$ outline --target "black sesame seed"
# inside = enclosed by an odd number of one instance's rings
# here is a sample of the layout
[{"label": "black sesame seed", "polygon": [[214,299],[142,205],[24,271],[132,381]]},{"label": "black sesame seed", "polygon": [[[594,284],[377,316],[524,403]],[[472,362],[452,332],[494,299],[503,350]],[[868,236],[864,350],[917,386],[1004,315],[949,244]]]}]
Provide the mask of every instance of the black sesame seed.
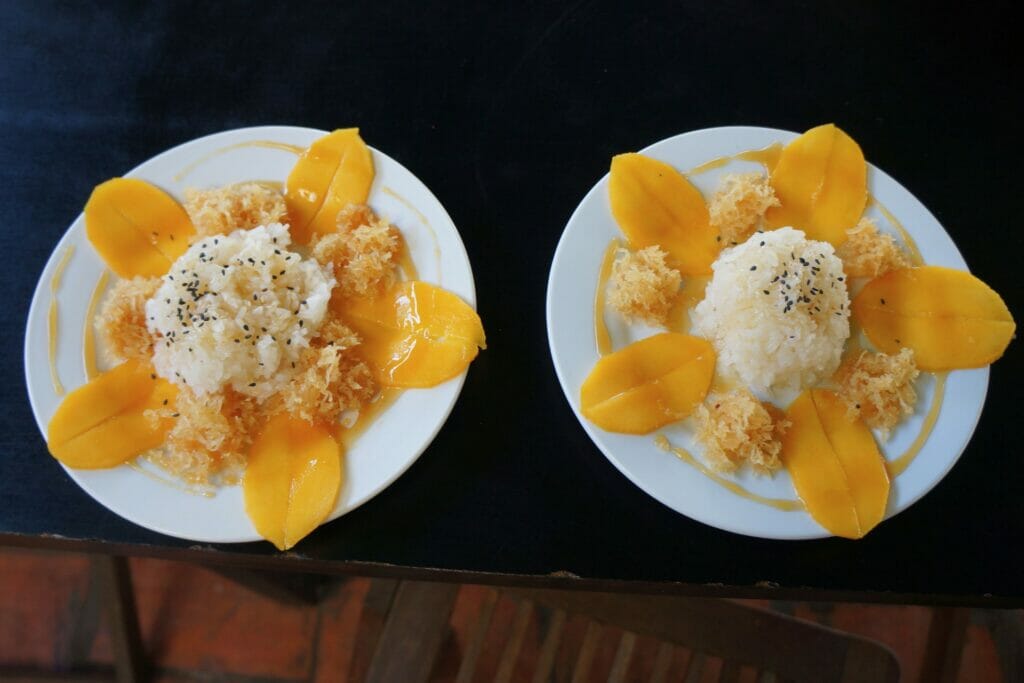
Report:
[{"label": "black sesame seed", "polygon": [[248,384],[249,387],[255,387],[257,383],[253,382]]},{"label": "black sesame seed", "polygon": [[880,298],[880,301],[882,305],[885,305],[886,303],[884,298]]},{"label": "black sesame seed", "polygon": [[168,399],[164,399],[162,403],[163,405],[167,405],[168,403]]},{"label": "black sesame seed", "polygon": [[767,295],[769,294],[769,290],[762,290],[763,292],[763,294]]},{"label": "black sesame seed", "polygon": [[752,265],[750,268],[751,271],[754,271],[758,268],[757,267],[756,265]]}]

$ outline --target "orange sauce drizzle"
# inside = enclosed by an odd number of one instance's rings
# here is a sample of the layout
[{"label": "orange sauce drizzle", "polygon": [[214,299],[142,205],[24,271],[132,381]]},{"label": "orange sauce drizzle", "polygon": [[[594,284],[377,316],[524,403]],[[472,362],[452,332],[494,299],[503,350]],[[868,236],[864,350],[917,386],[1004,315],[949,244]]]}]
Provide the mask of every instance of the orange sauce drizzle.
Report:
[{"label": "orange sauce drizzle", "polygon": [[603,258],[594,299],[594,328],[597,348],[599,355],[603,356],[611,352],[612,348],[611,338],[608,332],[604,317],[607,282],[610,276],[617,251],[622,245],[619,239],[615,238],[609,244],[605,251]]},{"label": "orange sauce drizzle", "polygon": [[655,439],[655,443],[658,448],[672,453],[677,457],[696,469],[702,474],[732,493],[745,499],[783,511],[797,511],[805,509],[803,505],[799,500],[768,498],[751,492],[735,482],[718,474],[693,457],[689,452],[682,448],[673,446],[664,435],[658,435]]},{"label": "orange sauce drizzle", "polygon": [[56,266],[50,282],[50,289],[51,295],[48,313],[48,356],[51,379],[54,390],[57,396],[64,395],[65,389],[59,378],[56,362],[59,317],[57,298],[63,273],[74,251],[74,245],[69,245]]},{"label": "orange sauce drizzle", "polygon": [[925,418],[920,432],[914,441],[905,452],[895,459],[886,463],[887,468],[891,478],[896,478],[909,466],[925,444],[933,429],[940,413],[944,398],[946,380],[949,372],[935,373],[935,384],[931,407]]},{"label": "orange sauce drizzle", "polygon": [[396,401],[403,391],[397,388],[384,388],[374,401],[362,407],[354,423],[348,427],[340,427],[339,432],[339,441],[346,450],[350,449],[352,445],[379,416]]},{"label": "orange sauce drizzle", "polygon": [[[441,285],[441,253],[437,235],[427,217],[410,202],[401,195],[392,189],[386,186],[381,189],[382,193],[395,199],[416,215],[418,219],[426,228],[430,233],[432,237],[434,245],[433,251],[437,265],[438,279],[436,284]],[[416,279],[416,277],[411,277],[408,279]]]},{"label": "orange sauce drizzle", "polygon": [[668,329],[675,332],[686,333],[689,329],[690,320],[686,313],[704,298],[706,288],[711,278],[707,276],[702,276],[691,276],[683,279],[682,285],[670,311],[668,319]]},{"label": "orange sauce drizzle", "polygon": [[[162,476],[158,473],[144,467],[139,464],[137,459],[127,463],[131,469],[144,475],[152,480],[164,485],[169,486],[179,491],[207,498],[213,498],[216,494],[216,488],[198,485],[190,485],[178,479]],[[147,458],[145,454],[139,458]]]},{"label": "orange sauce drizzle", "polygon": [[105,291],[110,277],[110,271],[105,269],[100,276],[92,292],[86,312],[83,330],[83,360],[87,380],[91,380],[99,374],[96,357],[95,344],[95,329],[94,322],[96,309],[102,295]]},{"label": "orange sauce drizzle", "polygon": [[284,188],[284,182],[280,181],[272,180],[258,180],[256,181],[251,181],[256,184],[277,192],[283,192]]},{"label": "orange sauce drizzle", "polygon": [[735,160],[749,161],[761,164],[770,173],[776,165],[781,155],[783,148],[781,143],[776,142],[762,149],[744,151],[733,155],[720,157],[710,160],[687,171],[685,175],[698,175],[722,167]]},{"label": "orange sauce drizzle", "polygon": [[713,378],[711,387],[709,389],[708,394],[726,394],[739,389],[745,388],[739,380],[733,377],[729,377],[716,373]]},{"label": "orange sauce drizzle", "polygon": [[404,237],[399,234],[399,246],[397,254],[397,259],[398,265],[402,272],[405,280],[418,280],[418,271],[412,259],[411,255]]},{"label": "orange sauce drizzle", "polygon": [[876,206],[886,219],[897,231],[900,235],[903,242],[910,254],[912,264],[919,267],[925,263],[915,241],[897,218],[882,204],[873,195],[869,194],[867,200],[866,208]]},{"label": "orange sauce drizzle", "polygon": [[268,140],[254,140],[234,144],[216,149],[185,166],[173,178],[174,182],[180,182],[189,175],[199,166],[213,158],[237,149],[250,147],[274,149],[300,155],[305,151],[305,147]]}]

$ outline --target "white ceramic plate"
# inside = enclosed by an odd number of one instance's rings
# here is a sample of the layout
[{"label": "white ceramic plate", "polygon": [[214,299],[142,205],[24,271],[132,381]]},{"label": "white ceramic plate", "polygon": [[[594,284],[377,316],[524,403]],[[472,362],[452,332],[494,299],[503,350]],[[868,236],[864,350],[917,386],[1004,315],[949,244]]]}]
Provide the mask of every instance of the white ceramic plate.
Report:
[{"label": "white ceramic plate", "polygon": [[[261,539],[245,513],[240,486],[223,487],[210,498],[188,491],[147,465],[146,473],[128,466],[98,471],[64,469],[87,493],[112,511],[137,524],[168,535],[205,542],[243,542]],[[47,347],[47,316],[51,298],[50,281],[58,262],[69,246],[75,247],[58,293],[59,329],[56,363],[61,380],[69,391],[86,382],[82,346],[86,309],[92,291],[105,266],[85,237],[83,216],[79,214],[57,246],[43,271],[31,305],[25,338],[25,367],[30,399],[37,422],[45,439],[46,427],[61,400],[51,383]],[[401,475],[429,445],[451,412],[463,384],[466,373],[432,389],[408,390],[369,427],[346,455],[344,484],[332,520],[368,501]],[[298,157],[289,151],[243,144],[258,141],[271,141],[304,147],[327,132],[308,128],[270,126],[234,130],[197,139],[164,152],[124,175],[148,180],[181,199],[186,188],[215,186],[248,180],[284,181]],[[370,205],[402,230],[422,280],[441,285],[475,306],[475,288],[470,264],[458,232],[446,211],[425,185],[399,163],[377,150],[372,150],[376,173],[369,200]]]},{"label": "white ceramic plate", "polygon": [[[735,495],[684,462],[654,446],[654,435],[632,436],[605,432],[583,418],[579,410],[579,387],[598,359],[593,330],[593,302],[603,253],[611,239],[623,236],[610,212],[607,174],[589,191],[570,218],[555,253],[549,279],[547,302],[547,327],[554,364],[565,395],[586,432],[602,452],[628,479],[654,498],[674,510],[703,523],[740,534],[777,539],[807,539],[830,536],[803,511],[782,511]],[[922,450],[906,470],[894,480],[886,517],[899,513],[924,495],[950,470],[966,446],[979,419],[987,389],[988,368],[950,373],[939,419]],[[797,133],[757,127],[722,127],[691,132],[660,141],[640,151],[685,172],[713,159],[792,140]],[[936,218],[898,182],[869,163],[868,190],[904,225],[918,246],[926,263],[967,270],[966,263]],[[934,379],[921,375],[916,415],[900,425],[881,449],[890,459],[902,454],[918,434],[934,393]],[[733,479],[752,493],[771,498],[795,500],[791,479],[783,470],[773,478],[757,477],[746,470]],[[688,177],[709,198],[724,173],[763,171],[763,167],[753,162],[733,161],[723,167]],[[652,333],[651,329],[631,328],[609,311],[606,318],[615,349]],[[657,431],[700,458],[701,448],[692,439],[692,430],[682,423]],[[877,219],[880,230],[896,233],[874,206],[867,213]]]}]

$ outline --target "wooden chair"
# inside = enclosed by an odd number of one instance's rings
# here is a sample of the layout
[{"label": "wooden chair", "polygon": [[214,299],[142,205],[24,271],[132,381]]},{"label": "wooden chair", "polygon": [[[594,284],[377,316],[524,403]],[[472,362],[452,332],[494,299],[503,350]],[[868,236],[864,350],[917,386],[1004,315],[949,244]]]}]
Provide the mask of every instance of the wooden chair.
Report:
[{"label": "wooden chair", "polygon": [[[482,602],[461,657],[455,683],[471,683],[475,676],[497,601],[510,598],[518,604],[492,679],[500,683],[508,682],[517,668],[529,625],[543,612],[546,629],[537,628],[538,640],[531,681],[538,683],[564,679],[577,683],[592,680],[592,667],[605,627],[619,634],[607,681],[625,681],[639,636],[659,640],[649,681],[664,683],[681,647],[689,652],[685,673],[676,672],[674,680],[699,681],[705,666],[718,668],[718,682],[727,683],[744,678],[761,682],[806,681],[817,683],[882,683],[899,681],[899,666],[893,654],[881,644],[801,620],[725,600],[656,596],[635,596],[577,591],[510,589],[490,592]],[[429,680],[448,632],[448,624],[459,586],[418,582],[389,582],[394,594],[367,672],[350,671],[349,681],[365,678],[366,683],[413,683]],[[583,617],[587,624],[570,673],[553,677],[556,659],[569,619]]]},{"label": "wooden chair", "polygon": [[72,629],[69,661],[65,662],[59,671],[50,671],[20,667],[0,666],[0,681],[31,681],[35,683],[80,681],[115,681],[119,683],[138,683],[146,679],[147,674],[136,611],[129,565],[125,558],[102,555],[93,555],[90,565],[89,594],[83,612],[105,620],[109,629],[114,658],[113,667],[82,667],[92,641],[92,629],[76,624]]}]

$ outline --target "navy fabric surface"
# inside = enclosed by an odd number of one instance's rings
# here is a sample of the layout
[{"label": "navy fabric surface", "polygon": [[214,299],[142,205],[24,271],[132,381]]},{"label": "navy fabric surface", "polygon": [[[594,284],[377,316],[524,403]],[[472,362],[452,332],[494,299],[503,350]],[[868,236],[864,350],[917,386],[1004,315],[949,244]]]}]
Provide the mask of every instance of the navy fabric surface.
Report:
[{"label": "navy fabric surface", "polygon": [[[920,502],[856,543],[837,539],[788,543],[743,538],[700,525],[655,503],[611,468],[578,426],[555,379],[547,347],[543,308],[547,273],[557,239],[576,203],[606,171],[611,156],[686,130],[734,123],[800,130],[833,120],[859,140],[869,159],[905,184],[940,218],[972,266],[1022,319],[1019,161],[1021,156],[1019,74],[1010,67],[1015,41],[1006,6],[965,5],[954,14],[896,8],[894,3],[759,3],[757,13],[739,2],[513,3],[506,7],[411,3],[116,3],[0,2],[0,214],[2,374],[0,416],[0,534],[53,535],[135,545],[137,553],[190,544],[145,531],[111,514],[84,494],[49,457],[30,413],[23,377],[21,345],[29,301],[43,263],[96,184],[171,146],[216,131],[257,124],[290,124],[329,129],[358,124],[369,142],[409,167],[438,195],[461,231],[473,265],[490,347],[473,365],[460,402],[432,448],[395,485],[358,511],[322,528],[299,545],[293,557],[527,575],[569,572],[586,578],[798,588],[1023,600],[1014,550],[1024,541],[1024,479],[1020,457],[1021,351],[1018,341],[994,368],[986,411],[971,446],[949,476]],[[272,555],[269,543],[221,547],[227,554]]]}]

